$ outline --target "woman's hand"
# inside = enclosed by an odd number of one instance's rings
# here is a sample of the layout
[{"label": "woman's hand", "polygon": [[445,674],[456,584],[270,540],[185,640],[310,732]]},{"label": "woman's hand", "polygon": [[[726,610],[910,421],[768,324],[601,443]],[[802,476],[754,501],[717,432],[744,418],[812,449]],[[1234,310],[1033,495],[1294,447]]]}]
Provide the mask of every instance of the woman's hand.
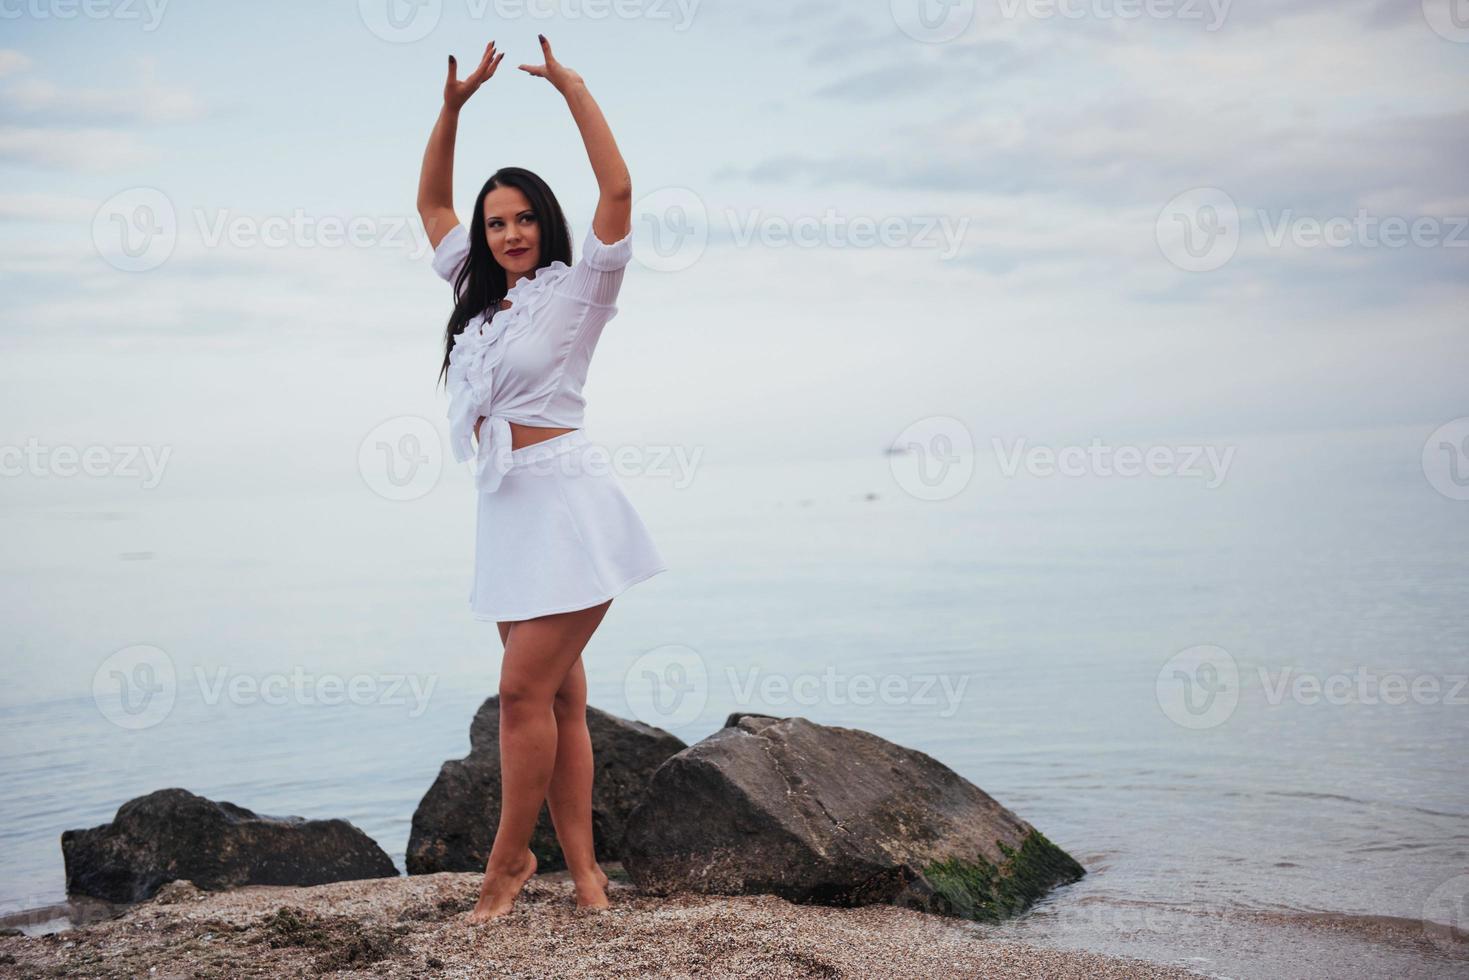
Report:
[{"label": "woman's hand", "polygon": [[487,46],[479,66],[463,82],[456,79],[457,63],[453,56],[449,55],[448,74],[444,91],[444,101],[446,106],[457,112],[478,89],[483,82],[493,75],[504,54],[494,54],[495,41],[491,41]]},{"label": "woman's hand", "polygon": [[521,64],[519,68],[535,76],[546,78],[560,92],[564,95],[570,86],[583,81],[579,74],[556,60],[545,36],[538,34],[545,62],[540,65]]}]

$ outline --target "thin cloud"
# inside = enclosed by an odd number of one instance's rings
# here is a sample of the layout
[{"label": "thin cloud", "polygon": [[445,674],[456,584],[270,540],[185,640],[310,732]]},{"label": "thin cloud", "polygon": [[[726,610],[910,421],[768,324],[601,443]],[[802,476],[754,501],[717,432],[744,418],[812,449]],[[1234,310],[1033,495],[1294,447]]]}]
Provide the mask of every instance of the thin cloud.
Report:
[{"label": "thin cloud", "polygon": [[[159,81],[155,58],[142,58],[137,61],[137,76],[135,80],[105,87],[65,87],[41,78],[24,77],[0,90],[0,116],[15,121],[37,122],[44,116],[44,123],[89,123],[103,121],[114,127],[121,123],[156,125],[195,121],[205,116],[205,107],[201,100],[185,87]],[[30,67],[28,60],[21,69]]]},{"label": "thin cloud", "polygon": [[32,63],[30,59],[21,52],[13,49],[0,49],[0,77],[20,72],[28,69]]},{"label": "thin cloud", "polygon": [[147,145],[136,133],[102,128],[80,128],[68,129],[13,126],[0,126],[0,160],[13,163],[95,173],[108,173],[122,167],[155,163],[162,156],[157,149]]},{"label": "thin cloud", "polygon": [[89,221],[96,212],[98,202],[85,197],[42,193],[25,193],[21,194],[0,194],[0,221],[70,223],[81,221]]}]

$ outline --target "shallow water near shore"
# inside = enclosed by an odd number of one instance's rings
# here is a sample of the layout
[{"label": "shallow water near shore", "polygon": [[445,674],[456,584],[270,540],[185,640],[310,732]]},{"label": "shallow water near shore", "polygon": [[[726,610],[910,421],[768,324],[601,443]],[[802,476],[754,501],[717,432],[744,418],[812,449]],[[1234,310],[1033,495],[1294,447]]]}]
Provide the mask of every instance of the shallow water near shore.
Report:
[{"label": "shallow water near shore", "polygon": [[[757,711],[864,729],[931,754],[989,792],[1081,861],[1090,873],[1011,924],[975,928],[1036,943],[1155,959],[1219,976],[1446,976],[1469,971],[1469,946],[1434,923],[1463,926],[1469,877],[1469,783],[1463,766],[1469,704],[1469,504],[1444,498],[1424,480],[1418,430],[1240,440],[1223,484],[1179,477],[1012,476],[983,454],[967,487],[947,500],[923,500],[905,491],[899,462],[882,457],[735,464],[705,456],[687,487],[650,475],[622,479],[671,566],[618,599],[585,656],[593,705],[698,741],[733,711]],[[4,910],[36,909],[65,899],[59,833],[108,821],[125,800],[170,785],[267,813],[350,819],[402,864],[412,811],[444,760],[467,752],[469,717],[497,685],[499,642],[494,626],[467,618],[473,508],[467,479],[455,472],[419,500],[389,502],[348,477],[325,489],[263,493],[69,484],[53,497],[14,500],[0,519],[11,681],[0,698]],[[1180,650],[1223,650],[1240,678],[1232,709],[1173,696]],[[109,656],[137,644],[159,649],[173,686],[167,704],[117,698]],[[649,671],[685,691],[672,701],[649,694]],[[696,669],[675,679],[666,670],[676,659]]]}]

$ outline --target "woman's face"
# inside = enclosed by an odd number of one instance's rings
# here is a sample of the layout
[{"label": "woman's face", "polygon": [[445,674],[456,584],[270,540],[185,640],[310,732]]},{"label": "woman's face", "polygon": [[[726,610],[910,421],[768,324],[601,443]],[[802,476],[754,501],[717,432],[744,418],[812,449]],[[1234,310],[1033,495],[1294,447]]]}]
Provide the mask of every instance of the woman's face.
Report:
[{"label": "woman's face", "polygon": [[531,208],[529,200],[517,187],[497,187],[485,196],[483,218],[485,235],[495,261],[504,268],[510,278],[531,273],[539,267],[540,226],[539,217]]}]

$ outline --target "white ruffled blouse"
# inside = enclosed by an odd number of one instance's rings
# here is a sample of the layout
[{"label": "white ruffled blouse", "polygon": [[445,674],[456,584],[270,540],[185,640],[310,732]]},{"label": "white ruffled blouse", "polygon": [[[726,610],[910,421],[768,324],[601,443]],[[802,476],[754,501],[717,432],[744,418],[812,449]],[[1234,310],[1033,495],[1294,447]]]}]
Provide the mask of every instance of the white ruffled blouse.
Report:
[{"label": "white ruffled blouse", "polygon": [[[482,313],[471,319],[451,347],[446,380],[451,447],[457,462],[472,460],[475,485],[480,492],[495,492],[511,464],[511,422],[535,426],[583,428],[585,400],[583,393],[591,358],[603,328],[619,311],[615,303],[632,250],[631,233],[609,245],[600,241],[589,227],[580,261],[569,266],[558,260],[537,269],[532,277],[522,277],[505,295],[512,305],[498,311],[487,321]],[[451,283],[469,252],[468,232],[462,222],[449,231],[435,250],[431,266],[438,275]],[[483,416],[477,449],[473,444],[474,424]]]}]

